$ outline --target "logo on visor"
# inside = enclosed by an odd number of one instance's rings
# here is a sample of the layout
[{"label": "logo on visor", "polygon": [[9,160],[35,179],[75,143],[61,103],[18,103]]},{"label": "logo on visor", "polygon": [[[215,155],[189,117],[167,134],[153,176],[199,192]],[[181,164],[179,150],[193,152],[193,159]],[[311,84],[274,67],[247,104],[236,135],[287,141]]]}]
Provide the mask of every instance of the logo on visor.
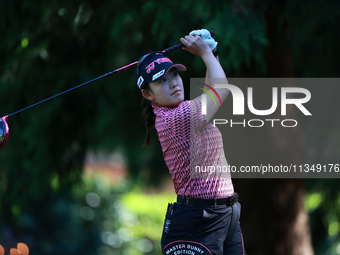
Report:
[{"label": "logo on visor", "polygon": [[151,63],[145,68],[147,73],[150,74],[151,70],[153,70],[155,67],[154,62]]},{"label": "logo on visor", "polygon": [[137,85],[140,89],[142,84],[143,83],[144,79],[142,76],[141,76],[140,76],[137,81]]},{"label": "logo on visor", "polygon": [[165,69],[163,69],[163,70],[159,72],[154,75],[153,74],[152,81],[153,81],[160,77],[165,73]]}]

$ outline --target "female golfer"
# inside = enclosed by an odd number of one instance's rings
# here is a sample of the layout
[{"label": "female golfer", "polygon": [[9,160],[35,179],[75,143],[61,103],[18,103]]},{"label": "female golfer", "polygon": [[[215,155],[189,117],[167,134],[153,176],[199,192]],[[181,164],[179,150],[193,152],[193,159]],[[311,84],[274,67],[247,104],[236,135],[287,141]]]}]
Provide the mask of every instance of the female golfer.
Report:
[{"label": "female golfer", "polygon": [[[184,101],[184,92],[183,83],[178,71],[185,71],[186,67],[180,64],[175,64],[167,57],[158,51],[146,55],[142,58],[136,70],[136,82],[143,96],[142,103],[146,117],[147,134],[145,142],[146,146],[150,143],[149,130],[154,125],[156,129],[162,148],[164,159],[172,178],[177,196],[177,202],[168,205],[161,242],[163,251],[165,255],[184,254],[245,254],[243,240],[239,221],[240,215],[240,205],[230,177],[224,173],[216,171],[207,171],[208,167],[228,166],[224,153],[222,137],[218,129],[208,122],[218,110],[219,104],[215,105],[213,99],[207,96],[205,102],[206,114],[202,114],[202,103],[201,97],[188,101]],[[207,70],[205,84],[213,90],[215,81],[227,83],[226,76],[218,60],[216,43],[207,30],[195,30],[180,40],[184,45],[183,49],[200,57],[205,64]],[[230,91],[226,89],[215,89],[221,99],[225,99]],[[195,166],[205,170],[200,173]]]}]

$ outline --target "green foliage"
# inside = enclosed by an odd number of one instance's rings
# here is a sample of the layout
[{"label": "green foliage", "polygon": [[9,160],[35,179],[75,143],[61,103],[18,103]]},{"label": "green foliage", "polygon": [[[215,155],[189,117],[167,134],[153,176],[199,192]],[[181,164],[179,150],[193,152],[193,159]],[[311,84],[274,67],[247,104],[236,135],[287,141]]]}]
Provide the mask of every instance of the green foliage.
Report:
[{"label": "green foliage", "polygon": [[292,44],[294,51],[294,55],[297,67],[299,67],[299,73],[301,76],[316,77],[339,77],[339,58],[334,56],[340,56],[339,46],[337,46],[340,39],[340,36],[338,24],[340,20],[340,12],[339,3],[336,1],[312,1],[312,5],[309,1],[302,0],[295,3],[294,6],[299,15],[291,16],[288,9],[286,16],[290,15],[290,19],[294,26],[292,30],[292,35],[294,39],[294,44]]},{"label": "green foliage", "polygon": [[339,223],[340,221],[339,215],[340,209],[340,193],[337,187],[338,183],[338,179],[325,179],[316,181],[306,180],[306,186],[309,191],[306,196],[305,202],[305,206],[310,216],[310,220],[311,232],[313,240],[313,245],[315,250],[315,254],[325,254],[329,255],[338,253],[340,245],[339,241],[340,233]]},{"label": "green foliage", "polygon": [[[339,76],[339,3],[335,1],[219,1],[159,1],[155,0],[109,1],[105,0],[73,1],[12,1],[0,0],[0,103],[0,116],[5,115],[122,66],[135,61],[148,52],[162,49],[178,43],[180,38],[193,29],[202,28],[213,29],[216,34],[222,64],[229,76],[267,76],[270,65],[267,49],[277,44],[277,50],[287,54],[291,51],[294,58],[292,66],[297,76]],[[141,218],[140,222],[158,222],[145,230],[149,236],[141,236],[145,229],[137,224],[129,230],[121,218],[115,224],[105,226],[113,233],[121,228],[121,236],[128,238],[131,229],[137,238],[133,247],[124,242],[119,249],[127,249],[126,254],[142,253],[134,248],[141,239],[140,247],[147,247],[158,247],[155,234],[161,219],[142,208],[126,207],[123,201],[135,201],[134,206],[145,198],[134,193],[119,197],[127,191],[110,191],[102,185],[87,183],[82,187],[82,172],[85,156],[89,150],[122,148],[127,160],[130,175],[135,183],[145,185],[151,183],[157,184],[160,177],[167,173],[155,132],[153,133],[152,148],[142,148],[144,132],[142,111],[140,104],[141,97],[134,80],[134,67],[68,94],[36,108],[8,118],[11,133],[8,143],[0,152],[0,230],[9,227],[16,234],[33,232],[39,242],[39,250],[45,254],[54,252],[60,254],[79,252],[93,254],[101,241],[97,234],[104,227],[79,217],[79,210],[84,207],[82,215],[88,217],[96,210],[85,204],[74,207],[74,202],[90,190],[96,192],[103,188],[103,206],[98,214],[98,222],[105,218],[124,217],[117,211],[122,210]],[[331,202],[338,200],[327,189],[338,192],[336,181],[317,180],[306,183],[309,194],[306,201],[310,213],[314,245],[320,253],[336,243],[335,239],[339,237],[339,206]],[[309,151],[309,158],[319,154],[318,144],[322,140],[333,148],[339,148],[339,123],[330,121],[325,113],[324,121],[333,124],[319,130],[317,125],[312,125],[308,134],[309,142],[304,145]],[[203,63],[187,52],[177,51],[170,54],[174,61],[184,63],[190,69],[182,76],[187,85],[189,77],[203,77],[205,72]],[[317,111],[332,110],[332,117],[338,113],[332,105],[338,93],[323,95],[319,94],[322,100]],[[329,152],[321,152],[323,161],[339,159],[339,149]],[[110,203],[115,200],[122,201],[110,215]],[[104,247],[102,253],[115,254],[112,248]],[[153,203],[149,206],[155,211],[163,206],[155,208]],[[117,240],[118,231],[111,239]],[[89,238],[93,238],[93,243],[88,242]],[[48,234],[44,229],[52,229]],[[325,189],[317,190],[321,185]]]},{"label": "green foliage", "polygon": [[[175,196],[169,193],[147,194],[140,190],[138,191],[135,190],[124,194],[111,206],[111,210],[115,210],[116,224],[115,222],[116,230],[114,230],[110,227],[103,230],[102,240],[110,246],[105,249],[110,252],[107,254],[161,254],[160,239],[162,231],[167,203],[174,200]],[[110,221],[110,216],[109,215],[106,221]],[[109,238],[114,236],[113,241]]]},{"label": "green foliage", "polygon": [[172,193],[145,194],[142,190],[138,191],[134,191],[122,196],[122,200],[124,201],[124,205],[137,213],[139,217],[139,224],[133,228],[134,232],[138,234],[138,236],[143,236],[148,237],[154,240],[158,240],[163,226],[165,214],[168,202],[175,201],[176,196]]},{"label": "green foliage", "polygon": [[[59,1],[51,3],[26,1],[14,4],[4,2],[8,10],[2,17],[0,26],[3,39],[0,43],[0,51],[2,58],[0,65],[0,89],[1,115],[8,114],[126,64],[133,62],[148,51],[160,50],[180,42],[179,38],[195,28],[204,27],[215,30],[221,52],[228,52],[226,68],[236,70],[243,64],[250,65],[250,59],[254,59],[263,66],[263,58],[259,58],[254,55],[261,56],[265,45],[263,17],[252,10],[251,6],[244,7],[248,12],[239,14],[226,3],[221,9],[206,2],[187,1],[184,5],[178,1],[128,1],[113,2],[103,0],[83,2],[79,1]],[[144,132],[142,110],[139,104],[141,97],[135,85],[133,67],[114,76],[75,91],[23,113],[8,118],[11,133],[8,143],[0,153],[2,191],[0,200],[4,207],[11,208],[17,201],[17,211],[26,211],[29,201],[41,202],[58,193],[67,193],[80,178],[85,155],[88,149],[113,149],[120,145],[124,146],[132,176],[136,179],[140,169],[148,167],[153,176],[158,176],[167,171],[159,171],[159,166],[165,168],[158,145],[144,153],[141,148]],[[195,57],[184,51],[182,61],[190,67]],[[0,221],[15,221],[12,213],[1,211]],[[190,69],[190,75],[204,75],[205,71],[201,62],[197,70]],[[227,26],[223,27],[222,17],[228,17]],[[17,182],[17,177],[26,181],[25,185]],[[172,55],[179,59],[179,52]],[[241,47],[231,47],[235,43]],[[183,22],[188,25],[184,29]],[[254,45],[262,46],[254,49]]]},{"label": "green foliage", "polygon": [[[45,203],[41,205],[31,205],[30,209],[24,213],[17,212],[19,207],[14,207],[13,212],[18,218],[15,226],[3,224],[0,232],[0,242],[7,250],[18,242],[25,242],[29,247],[32,254],[72,254],[80,252],[84,254],[100,254],[104,255],[127,254],[161,254],[160,240],[167,203],[175,199],[174,193],[167,193],[147,194],[140,190],[131,190],[131,186],[126,180],[122,180],[117,184],[113,184],[106,175],[84,175],[82,184],[75,185],[71,193],[58,196],[51,197],[51,203]],[[6,235],[2,236],[5,231]]]}]

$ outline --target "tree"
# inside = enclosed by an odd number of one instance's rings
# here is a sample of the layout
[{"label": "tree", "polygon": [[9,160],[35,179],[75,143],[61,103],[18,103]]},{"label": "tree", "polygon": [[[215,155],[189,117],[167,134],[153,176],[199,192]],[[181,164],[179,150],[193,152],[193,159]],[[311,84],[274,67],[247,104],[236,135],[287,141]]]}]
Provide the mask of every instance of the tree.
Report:
[{"label": "tree", "polygon": [[[0,29],[2,37],[0,44],[1,61],[0,90],[1,115],[9,113],[136,60],[147,52],[164,49],[179,42],[179,38],[191,30],[204,27],[215,30],[222,58],[221,62],[229,77],[275,77],[338,76],[339,34],[336,27],[339,22],[339,3],[330,1],[285,1],[231,1],[224,3],[217,1],[164,1],[90,1],[85,2],[79,1],[37,2],[27,1],[1,1]],[[131,175],[136,181],[143,182],[159,180],[167,172],[154,132],[152,149],[142,149],[144,128],[142,110],[139,104],[141,97],[136,87],[132,68],[89,86],[68,94],[36,108],[7,119],[12,132],[7,145],[0,151],[0,206],[6,210],[0,210],[0,226],[6,225],[20,232],[18,218],[24,214],[33,212],[32,205],[44,204],[45,210],[34,214],[36,219],[45,214],[55,198],[70,193],[73,186],[81,181],[82,168],[87,151],[96,149],[107,150],[119,149],[125,153]],[[309,236],[307,215],[303,207],[304,183],[300,180],[241,180],[235,180],[235,185],[240,194],[243,207],[242,221],[247,248],[252,254],[312,254]],[[254,137],[250,131],[245,134],[251,146],[243,142],[239,148],[241,155],[250,155],[257,150],[256,144],[262,143],[270,157],[298,163],[304,161],[306,146],[318,147],[319,140],[310,139],[310,143],[304,144],[297,129],[297,133],[273,133],[269,137],[267,131]],[[203,76],[205,66],[187,52],[172,52],[171,58],[191,68],[184,76],[184,83],[189,84],[189,76]],[[322,130],[327,133],[328,144],[335,145],[338,123],[330,121],[334,125]],[[251,156],[239,158],[230,147],[225,153],[236,163],[256,162]],[[282,140],[289,141],[289,146],[280,148],[273,146]],[[310,127],[308,137],[315,135],[317,127]],[[336,160],[340,151],[333,151],[331,158]],[[264,205],[268,205],[270,209],[258,205],[259,196]],[[234,138],[239,144],[241,137],[236,133]],[[293,227],[302,222],[303,228]],[[313,183],[306,187],[314,187]]]}]

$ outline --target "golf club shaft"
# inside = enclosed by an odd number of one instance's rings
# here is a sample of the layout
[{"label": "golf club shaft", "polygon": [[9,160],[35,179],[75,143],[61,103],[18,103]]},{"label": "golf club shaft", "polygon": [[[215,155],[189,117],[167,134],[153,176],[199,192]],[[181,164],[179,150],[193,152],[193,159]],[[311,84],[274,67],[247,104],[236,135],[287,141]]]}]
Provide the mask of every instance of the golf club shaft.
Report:
[{"label": "golf club shaft", "polygon": [[[31,105],[17,111],[13,113],[6,115],[6,117],[9,117],[34,107],[48,101],[67,93],[81,87],[89,84],[96,81],[113,74],[138,64],[139,62],[140,61],[136,61],[134,62],[117,69],[100,76],[91,80],[76,86],[50,97]],[[182,43],[175,45],[168,48],[162,51],[164,53],[168,53],[183,47],[184,46]],[[210,32],[211,36],[214,36],[214,32],[211,30]]]},{"label": "golf club shaft", "polygon": [[8,117],[29,109],[45,102],[53,99],[62,95],[78,88],[89,84],[96,81],[113,74],[128,68],[137,64],[138,64],[138,61],[132,63],[105,74],[91,80],[76,86],[62,92],[36,103],[24,108],[17,111],[6,116]]}]

